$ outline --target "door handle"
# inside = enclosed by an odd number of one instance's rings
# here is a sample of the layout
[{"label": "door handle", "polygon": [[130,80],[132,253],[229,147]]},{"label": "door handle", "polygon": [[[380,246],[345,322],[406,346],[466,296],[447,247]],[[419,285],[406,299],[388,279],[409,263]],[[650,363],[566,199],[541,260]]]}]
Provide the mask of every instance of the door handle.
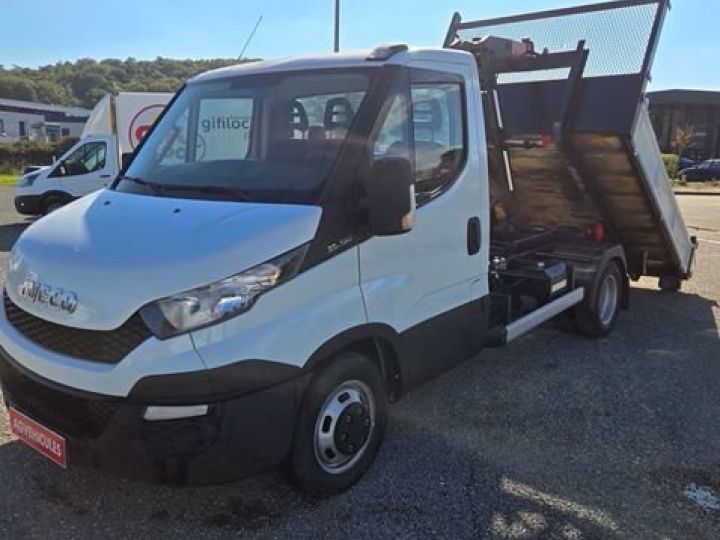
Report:
[{"label": "door handle", "polygon": [[481,223],[479,217],[472,217],[468,220],[467,227],[467,247],[468,255],[472,256],[478,253],[481,247]]},{"label": "door handle", "polygon": [[111,178],[112,175],[108,174],[104,175],[100,175],[100,178]]}]

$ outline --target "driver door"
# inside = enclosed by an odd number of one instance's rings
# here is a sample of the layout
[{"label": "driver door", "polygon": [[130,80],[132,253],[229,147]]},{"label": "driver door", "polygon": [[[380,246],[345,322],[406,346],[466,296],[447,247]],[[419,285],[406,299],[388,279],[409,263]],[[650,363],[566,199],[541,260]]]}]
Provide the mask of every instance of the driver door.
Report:
[{"label": "driver door", "polygon": [[117,172],[113,164],[110,153],[111,146],[107,139],[93,140],[85,142],[69,153],[56,167],[51,176],[59,180],[62,190],[75,197],[81,197],[106,186],[110,183]]},{"label": "driver door", "polygon": [[405,384],[413,386],[466,359],[481,348],[487,323],[486,309],[488,252],[487,201],[487,169],[484,162],[484,137],[475,122],[468,122],[468,118],[482,117],[477,101],[472,99],[472,73],[463,66],[453,66],[449,72],[446,66],[425,62],[410,70],[410,88],[404,97],[397,98],[376,138],[374,157],[407,157],[412,163],[415,173],[416,212],[413,229],[402,235],[370,238],[359,246],[361,286],[369,322],[390,325],[402,338],[409,368],[402,375]]}]

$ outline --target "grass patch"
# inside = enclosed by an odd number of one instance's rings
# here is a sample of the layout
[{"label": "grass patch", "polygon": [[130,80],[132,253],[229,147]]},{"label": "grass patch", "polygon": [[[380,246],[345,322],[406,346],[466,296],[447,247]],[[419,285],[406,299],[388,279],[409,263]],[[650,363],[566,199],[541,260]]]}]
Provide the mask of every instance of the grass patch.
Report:
[{"label": "grass patch", "polygon": [[0,186],[15,186],[19,175],[12,175],[0,174]]}]

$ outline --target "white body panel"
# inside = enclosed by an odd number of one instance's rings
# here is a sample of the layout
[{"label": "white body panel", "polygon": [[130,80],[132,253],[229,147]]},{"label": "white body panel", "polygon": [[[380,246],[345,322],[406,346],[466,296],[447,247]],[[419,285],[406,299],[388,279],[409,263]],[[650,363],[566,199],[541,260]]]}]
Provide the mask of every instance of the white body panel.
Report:
[{"label": "white body panel", "polygon": [[193,332],[193,340],[201,356],[209,368],[218,367],[245,359],[266,359],[302,367],[315,350],[328,340],[345,330],[366,323],[367,319],[358,282],[357,248],[353,248],[301,274],[287,283],[261,296],[255,306],[248,312],[224,323]]},{"label": "white body panel", "polygon": [[[371,238],[359,247],[363,293],[366,303],[369,321],[386,323],[401,332],[435,316],[449,311],[488,294],[488,264],[489,234],[488,190],[484,132],[473,119],[483,118],[478,88],[473,86],[478,79],[474,64],[468,61],[459,63],[423,61],[410,63],[411,67],[425,68],[462,75],[465,81],[468,133],[468,150],[466,165],[453,185],[442,195],[417,209],[413,230],[403,235]],[[474,217],[480,217],[482,238],[480,252],[470,257],[467,250],[468,220]]]},{"label": "white body panel", "polygon": [[[7,284],[8,294],[15,303],[31,314],[59,324],[95,330],[110,330],[118,327],[142,306],[152,301],[226,278],[304,244],[313,238],[321,213],[318,207],[294,205],[277,205],[208,201],[194,201],[133,195],[104,190],[75,202],[36,222],[21,236],[13,250]],[[20,297],[18,290],[24,280],[31,277],[76,293],[79,301],[77,310],[73,314],[42,304],[37,304]]]}]

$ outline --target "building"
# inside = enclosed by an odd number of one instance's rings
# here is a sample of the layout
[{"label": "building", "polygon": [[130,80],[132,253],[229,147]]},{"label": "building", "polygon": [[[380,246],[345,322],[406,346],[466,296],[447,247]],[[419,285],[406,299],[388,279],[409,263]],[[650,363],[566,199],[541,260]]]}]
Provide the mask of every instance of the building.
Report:
[{"label": "building", "polygon": [[10,143],[22,140],[35,140],[47,142],[55,142],[66,136],[79,137],[91,111],[83,108],[57,106],[11,99],[0,98],[0,143]]},{"label": "building", "polygon": [[666,91],[649,92],[647,96],[650,104],[650,113],[662,152],[677,153],[673,143],[673,136],[678,127],[691,126],[694,130],[694,142],[684,151],[684,156],[697,160],[701,160],[720,157],[720,92],[689,90],[664,90]]}]

